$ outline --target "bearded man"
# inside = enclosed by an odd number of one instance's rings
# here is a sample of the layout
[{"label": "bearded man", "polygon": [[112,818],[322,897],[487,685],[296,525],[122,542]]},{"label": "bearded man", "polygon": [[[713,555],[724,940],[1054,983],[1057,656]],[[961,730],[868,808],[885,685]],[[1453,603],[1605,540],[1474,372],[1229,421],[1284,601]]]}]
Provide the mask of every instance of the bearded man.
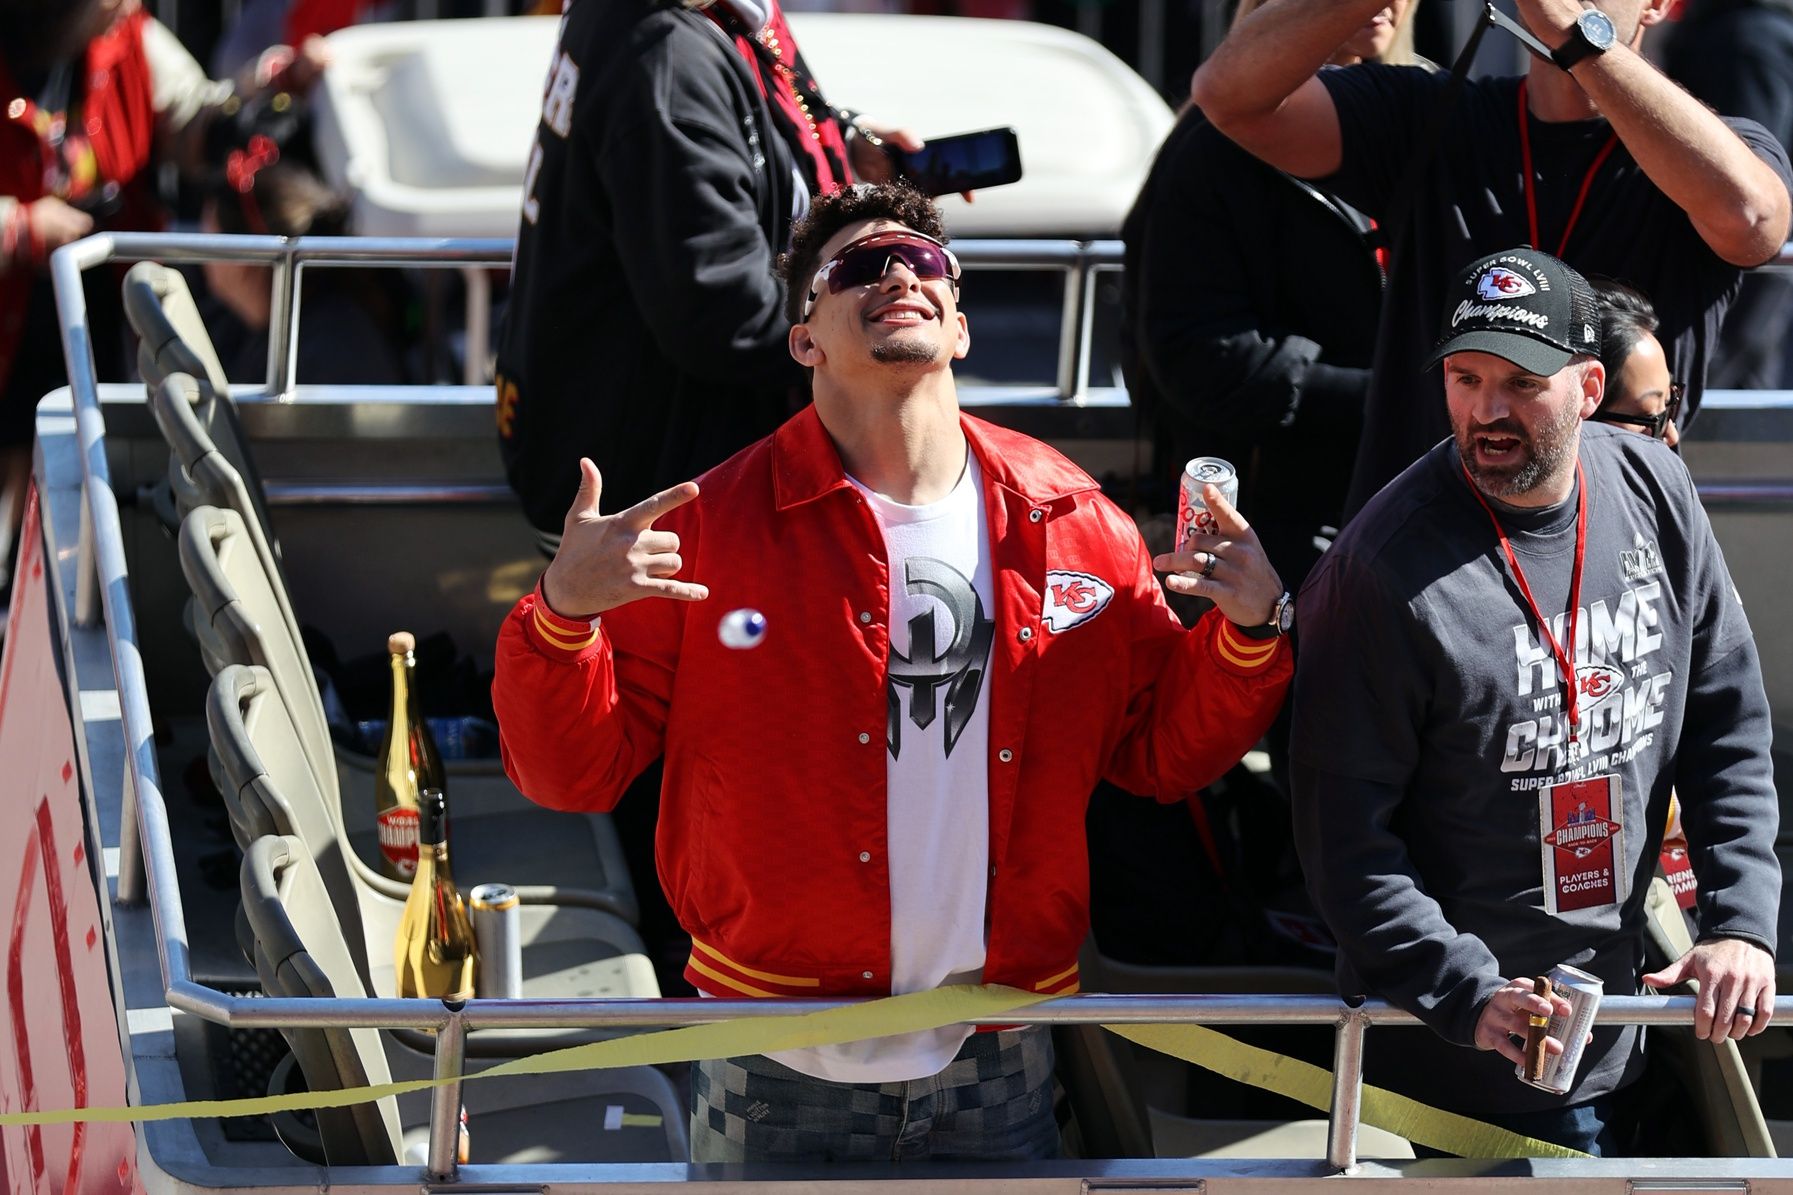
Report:
[{"label": "bearded man", "polygon": [[1599,307],[1589,283],[1557,257],[1520,248],[1477,259],[1450,289],[1431,365],[1442,363],[1451,434],[1380,492],[1324,556],[1297,600],[1302,636],[1293,708],[1292,779],[1298,845],[1315,902],[1338,938],[1340,992],[1385,997],[1434,1029],[1367,1054],[1369,1081],[1537,1139],[1599,1154],[1615,1094],[1639,1075],[1643,1059],[1637,1026],[1598,1027],[1567,1093],[1555,1094],[1516,1081],[1528,1017],[1569,1011],[1564,1000],[1534,994],[1531,979],[1562,963],[1598,978],[1609,995],[1635,995],[1642,970],[1646,896],[1672,790],[1678,789],[1699,883],[1702,937],[1685,956],[1641,981],[1658,987],[1698,979],[1697,1035],[1714,1040],[1761,1032],[1772,1016],[1779,877],[1769,715],[1750,625],[1685,466],[1666,444],[1587,420],[1604,396]]}]

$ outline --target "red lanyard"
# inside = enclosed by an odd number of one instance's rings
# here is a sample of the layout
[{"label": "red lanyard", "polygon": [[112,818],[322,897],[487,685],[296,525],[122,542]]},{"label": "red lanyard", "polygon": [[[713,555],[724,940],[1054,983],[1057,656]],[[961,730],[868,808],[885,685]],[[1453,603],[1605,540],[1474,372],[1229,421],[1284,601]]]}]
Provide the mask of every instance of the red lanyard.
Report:
[{"label": "red lanyard", "polygon": [[[1578,752],[1579,692],[1574,666],[1563,646],[1554,636],[1531,591],[1525,574],[1497,515],[1476,486],[1465,464],[1463,472],[1471,492],[1489,515],[1514,577],[1537,622],[1541,636],[1554,654],[1564,686],[1572,761]],[[1583,573],[1587,520],[1587,486],[1579,457],[1576,462],[1577,496],[1576,534],[1567,620],[1567,640],[1570,652],[1574,650],[1580,611],[1580,595]]]},{"label": "red lanyard", "polygon": [[[1518,90],[1518,123],[1522,157],[1523,179],[1531,246],[1542,250],[1539,228],[1527,105],[1527,80],[1521,80]],[[1613,133],[1595,156],[1585,175],[1556,249],[1555,256],[1563,258],[1571,235],[1579,219],[1595,176],[1618,144],[1617,134]]]}]

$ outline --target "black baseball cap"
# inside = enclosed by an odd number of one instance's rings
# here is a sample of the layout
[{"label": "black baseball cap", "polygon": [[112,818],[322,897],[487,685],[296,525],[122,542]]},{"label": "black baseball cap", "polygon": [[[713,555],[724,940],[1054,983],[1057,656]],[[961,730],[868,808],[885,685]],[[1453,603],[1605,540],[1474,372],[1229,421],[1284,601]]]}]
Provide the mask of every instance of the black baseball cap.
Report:
[{"label": "black baseball cap", "polygon": [[1479,351],[1497,355],[1531,373],[1547,377],[1561,370],[1578,354],[1597,356],[1601,348],[1601,317],[1597,296],[1584,277],[1560,259],[1531,248],[1517,248],[1482,257],[1463,271],[1447,292],[1439,342],[1425,364],[1428,369],[1452,353]]}]

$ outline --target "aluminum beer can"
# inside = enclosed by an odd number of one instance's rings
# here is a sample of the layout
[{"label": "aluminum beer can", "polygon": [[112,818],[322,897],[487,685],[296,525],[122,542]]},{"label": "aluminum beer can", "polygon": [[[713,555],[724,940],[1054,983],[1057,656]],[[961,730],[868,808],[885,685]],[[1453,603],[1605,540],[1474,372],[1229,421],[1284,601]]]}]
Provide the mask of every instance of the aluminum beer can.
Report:
[{"label": "aluminum beer can", "polygon": [[1228,502],[1236,504],[1239,490],[1238,475],[1232,463],[1217,457],[1206,456],[1192,459],[1185,466],[1181,475],[1175,548],[1179,552],[1186,551],[1189,538],[1193,533],[1218,534],[1218,525],[1203,496],[1203,487],[1208,484],[1216,485]]},{"label": "aluminum beer can", "polygon": [[472,888],[468,896],[477,954],[476,995],[482,998],[518,998],[521,994],[522,984],[520,912],[518,895],[511,885],[500,883],[483,883]]},{"label": "aluminum beer can", "polygon": [[1541,1077],[1535,1081],[1527,1078],[1523,1062],[1516,1066],[1516,1075],[1522,1082],[1555,1094],[1567,1094],[1572,1088],[1603,993],[1603,980],[1573,967],[1559,964],[1548,972],[1552,991],[1566,999],[1571,1007],[1568,1015],[1551,1014],[1546,1033],[1564,1044],[1562,1055],[1546,1055]]}]

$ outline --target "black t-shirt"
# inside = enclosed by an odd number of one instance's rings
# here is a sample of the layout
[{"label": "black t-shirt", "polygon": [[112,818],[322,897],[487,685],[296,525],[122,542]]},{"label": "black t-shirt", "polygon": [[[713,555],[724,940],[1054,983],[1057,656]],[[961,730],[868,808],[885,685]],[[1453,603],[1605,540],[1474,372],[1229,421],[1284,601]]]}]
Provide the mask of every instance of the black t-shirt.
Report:
[{"label": "black t-shirt", "polygon": [[[1470,80],[1459,95],[1413,206],[1406,251],[1399,255],[1386,296],[1362,441],[1347,510],[1354,513],[1381,487],[1445,435],[1448,429],[1440,372],[1418,367],[1436,342],[1439,316],[1450,280],[1477,256],[1531,242],[1522,171],[1519,78]],[[1595,173],[1566,246],[1561,241],[1587,172],[1612,133],[1605,120],[1547,123],[1528,116],[1541,248],[1558,254],[1584,274],[1627,282],[1651,298],[1662,321],[1658,332],[1676,379],[1687,389],[1682,424],[1689,422],[1698,405],[1726,308],[1737,293],[1741,271],[1712,253],[1680,208],[1659,191],[1620,143]],[[1323,185],[1371,216],[1384,220],[1449,79],[1418,68],[1365,65],[1320,73],[1339,114],[1344,166]],[[1725,122],[1793,188],[1786,152],[1760,124],[1729,118]]]}]

